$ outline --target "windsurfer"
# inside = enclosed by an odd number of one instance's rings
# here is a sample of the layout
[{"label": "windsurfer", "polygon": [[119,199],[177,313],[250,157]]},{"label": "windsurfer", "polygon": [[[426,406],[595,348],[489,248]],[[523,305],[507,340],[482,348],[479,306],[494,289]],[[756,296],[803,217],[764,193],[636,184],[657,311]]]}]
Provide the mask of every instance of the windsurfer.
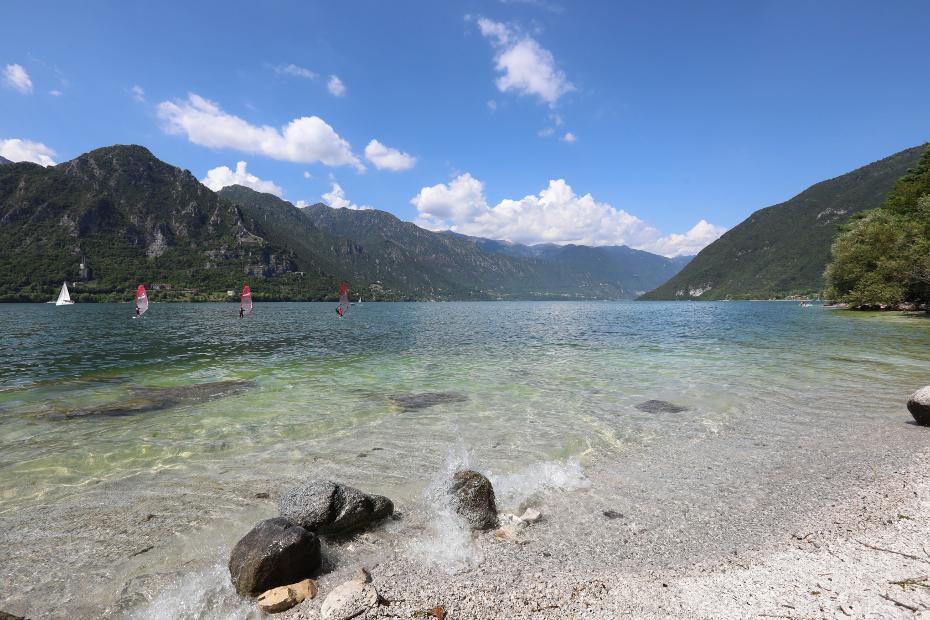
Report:
[{"label": "windsurfer", "polygon": [[141,315],[140,308],[137,303],[135,306],[135,313],[137,317]]},{"label": "windsurfer", "polygon": [[240,319],[244,318],[244,308],[240,307],[239,317]]}]

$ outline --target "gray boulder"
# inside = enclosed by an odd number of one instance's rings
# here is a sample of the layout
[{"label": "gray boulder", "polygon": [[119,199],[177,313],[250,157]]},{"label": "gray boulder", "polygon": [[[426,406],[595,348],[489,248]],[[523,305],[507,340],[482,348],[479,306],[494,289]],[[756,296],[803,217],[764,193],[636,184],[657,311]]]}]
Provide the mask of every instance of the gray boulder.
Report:
[{"label": "gray boulder", "polygon": [[452,507],[456,512],[464,518],[473,529],[482,530],[496,528],[498,524],[498,516],[494,491],[490,482],[484,475],[472,470],[460,470],[454,474],[449,490]]},{"label": "gray boulder", "polygon": [[296,583],[310,576],[321,564],[320,541],[316,535],[284,518],[273,518],[260,522],[236,544],[231,553],[229,567],[232,582],[239,594],[255,596],[273,588]]},{"label": "gray boulder", "polygon": [[330,481],[314,480],[289,490],[280,498],[279,507],[281,515],[308,530],[327,537],[338,537],[363,529],[393,513],[394,507],[390,499],[382,496],[370,495],[351,487]]},{"label": "gray boulder", "polygon": [[917,423],[923,425],[930,425],[930,386],[926,386],[918,390],[911,395],[907,403],[908,409]]}]

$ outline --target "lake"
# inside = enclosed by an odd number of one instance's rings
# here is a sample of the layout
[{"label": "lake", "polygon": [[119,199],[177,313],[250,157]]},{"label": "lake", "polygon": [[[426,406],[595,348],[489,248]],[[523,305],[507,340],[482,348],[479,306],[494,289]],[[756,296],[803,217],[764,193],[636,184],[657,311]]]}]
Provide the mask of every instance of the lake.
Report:
[{"label": "lake", "polygon": [[[839,498],[879,460],[891,463],[918,442],[903,403],[913,390],[930,382],[930,321],[922,317],[850,313],[783,302],[655,303],[619,302],[478,302],[474,303],[364,303],[340,320],[332,303],[256,303],[254,314],[240,321],[235,304],[154,304],[142,320],[132,320],[132,305],[0,305],[0,548],[4,548],[0,580],[14,586],[0,595],[16,605],[55,590],[56,603],[30,608],[38,615],[94,616],[104,601],[109,615],[225,617],[250,613],[230,593],[223,567],[229,547],[257,520],[275,514],[274,504],[255,495],[277,493],[302,477],[330,477],[393,498],[404,518],[387,528],[395,553],[411,553],[454,571],[480,564],[479,553],[429,511],[428,488],[463,462],[489,474],[504,508],[538,503],[555,516],[546,534],[552,549],[618,563],[690,561],[696,543],[675,536],[698,522],[708,529],[744,527],[752,544],[762,544],[773,528],[751,520],[760,510],[775,514],[786,529],[795,515]],[[614,508],[650,534],[621,552],[605,549],[595,516]],[[637,405],[654,400],[678,405],[683,411],[656,411]],[[700,553],[729,552],[728,545],[704,541]],[[801,497],[791,489],[800,481],[816,491]],[[82,579],[60,580],[69,571],[81,571]]]}]

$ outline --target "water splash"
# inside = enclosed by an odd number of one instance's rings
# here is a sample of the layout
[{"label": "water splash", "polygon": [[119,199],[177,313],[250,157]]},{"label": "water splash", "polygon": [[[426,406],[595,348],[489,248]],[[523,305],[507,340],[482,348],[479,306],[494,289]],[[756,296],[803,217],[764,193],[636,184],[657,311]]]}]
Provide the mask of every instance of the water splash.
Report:
[{"label": "water splash", "polygon": [[255,606],[246,604],[234,591],[230,583],[228,569],[223,564],[217,564],[208,569],[180,575],[171,583],[160,591],[150,602],[135,609],[127,617],[133,620],[256,620],[262,616]]},{"label": "water splash", "polygon": [[590,483],[579,461],[573,458],[563,462],[549,461],[534,463],[518,473],[499,475],[490,474],[489,478],[492,483],[499,508],[520,509],[526,504],[539,500],[541,494],[552,491],[569,491],[590,488]]}]

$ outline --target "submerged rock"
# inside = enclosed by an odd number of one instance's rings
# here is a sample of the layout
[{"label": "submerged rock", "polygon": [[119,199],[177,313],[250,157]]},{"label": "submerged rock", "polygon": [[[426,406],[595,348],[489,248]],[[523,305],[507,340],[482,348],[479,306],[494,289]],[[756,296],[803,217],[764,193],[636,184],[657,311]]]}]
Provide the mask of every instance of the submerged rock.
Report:
[{"label": "submerged rock", "polygon": [[321,620],[346,620],[361,617],[378,604],[379,596],[377,591],[371,583],[358,579],[344,583],[332,590],[324,600],[320,610]]},{"label": "submerged rock", "polygon": [[473,529],[484,530],[495,528],[498,524],[498,517],[494,491],[490,482],[484,475],[472,470],[461,470],[454,474],[449,490],[452,507],[456,512],[464,518]]},{"label": "submerged rock", "polygon": [[64,411],[52,412],[52,417],[68,419],[100,416],[111,417],[127,416],[163,410],[176,406],[194,404],[241,393],[253,387],[254,383],[250,381],[226,380],[214,382],[182,386],[150,388],[132,388],[132,397],[113,402]]},{"label": "submerged rock", "polygon": [[24,617],[11,614],[0,610],[0,620],[26,620]]},{"label": "submerged rock", "polygon": [[296,583],[310,576],[321,564],[320,542],[316,535],[284,518],[273,518],[260,522],[236,544],[231,553],[229,567],[232,582],[239,594],[254,596],[276,587]]},{"label": "submerged rock", "polygon": [[908,409],[917,423],[923,425],[930,425],[930,386],[926,386],[918,390],[911,395],[907,403]]},{"label": "submerged rock", "polygon": [[301,603],[305,600],[314,598],[319,591],[316,582],[311,579],[306,579],[298,583],[290,585],[277,587],[267,591],[258,596],[257,603],[262,610],[267,613],[279,613],[287,610]]},{"label": "submerged rock", "polygon": [[392,514],[394,509],[392,501],[382,496],[366,494],[354,488],[330,481],[314,480],[289,490],[280,498],[279,507],[281,516],[287,518],[312,532],[329,537],[341,536],[364,528]]},{"label": "submerged rock", "polygon": [[461,402],[468,401],[467,397],[460,393],[456,392],[431,392],[427,393],[399,395],[392,396],[390,399],[392,403],[403,411],[413,411],[420,410],[441,404]]},{"label": "submerged rock", "polygon": [[677,413],[687,411],[687,407],[674,404],[667,401],[657,400],[649,400],[635,406],[635,408],[641,411],[649,413]]}]

